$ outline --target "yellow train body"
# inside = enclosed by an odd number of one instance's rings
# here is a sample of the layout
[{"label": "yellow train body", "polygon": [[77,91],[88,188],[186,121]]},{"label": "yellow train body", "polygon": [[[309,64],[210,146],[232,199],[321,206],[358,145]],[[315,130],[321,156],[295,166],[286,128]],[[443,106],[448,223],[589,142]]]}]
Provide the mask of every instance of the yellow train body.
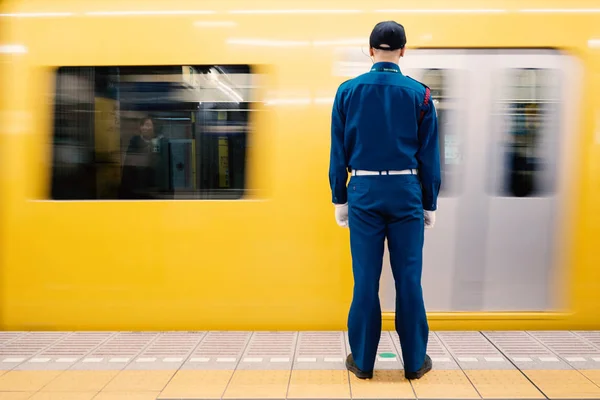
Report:
[{"label": "yellow train body", "polygon": [[[348,231],[335,226],[328,182],[330,103],[313,100],[332,97],[344,78],[333,75],[336,41],[365,37],[377,21],[394,18],[406,27],[408,39],[407,61],[413,49],[554,48],[574,57],[581,66],[580,93],[575,106],[576,129],[569,131],[576,156],[570,158],[569,194],[560,225],[562,250],[555,286],[565,301],[553,310],[512,311],[508,310],[430,312],[432,329],[559,329],[600,328],[600,214],[595,211],[600,197],[600,10],[595,1],[466,1],[430,1],[422,5],[407,1],[228,1],[42,0],[1,2],[0,20],[0,175],[0,327],[5,330],[72,329],[155,330],[171,329],[300,330],[344,329],[352,293],[352,278]],[[55,68],[66,66],[197,65],[240,64],[253,66],[262,78],[249,141],[246,174],[246,194],[241,200],[71,201],[50,200]],[[265,102],[274,98],[308,99],[305,103]],[[232,38],[272,41],[272,46],[257,45]],[[393,327],[393,314],[385,313],[384,324]],[[441,208],[437,219],[445,218]]]}]

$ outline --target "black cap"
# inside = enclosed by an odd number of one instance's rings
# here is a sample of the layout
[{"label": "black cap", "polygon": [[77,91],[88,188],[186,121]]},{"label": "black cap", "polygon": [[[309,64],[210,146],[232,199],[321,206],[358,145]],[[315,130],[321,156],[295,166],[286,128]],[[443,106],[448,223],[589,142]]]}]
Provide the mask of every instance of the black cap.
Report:
[{"label": "black cap", "polygon": [[377,49],[391,51],[400,49],[404,47],[406,43],[406,37],[404,27],[394,21],[385,21],[377,24],[374,28],[370,36],[370,47]]}]

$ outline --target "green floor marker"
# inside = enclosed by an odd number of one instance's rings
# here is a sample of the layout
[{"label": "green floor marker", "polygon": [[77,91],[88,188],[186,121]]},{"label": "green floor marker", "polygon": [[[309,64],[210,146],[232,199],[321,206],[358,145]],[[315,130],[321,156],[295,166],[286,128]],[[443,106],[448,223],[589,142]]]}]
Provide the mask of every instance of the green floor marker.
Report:
[{"label": "green floor marker", "polygon": [[385,358],[395,358],[396,356],[396,354],[392,353],[382,353],[381,352],[380,357]]}]

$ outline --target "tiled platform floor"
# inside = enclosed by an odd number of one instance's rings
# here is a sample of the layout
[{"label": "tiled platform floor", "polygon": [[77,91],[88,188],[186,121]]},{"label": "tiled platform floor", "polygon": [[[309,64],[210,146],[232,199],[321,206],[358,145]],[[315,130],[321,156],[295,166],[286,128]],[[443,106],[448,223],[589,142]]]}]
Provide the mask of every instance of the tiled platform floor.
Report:
[{"label": "tiled platform floor", "polygon": [[398,338],[395,332],[383,332],[377,359],[375,379],[367,381],[358,380],[345,370],[344,361],[349,349],[345,332],[0,332],[0,399],[94,399],[99,400],[132,399],[366,399],[600,399],[600,332],[431,332],[428,351],[434,362],[434,370],[421,380],[409,382],[404,379]]}]

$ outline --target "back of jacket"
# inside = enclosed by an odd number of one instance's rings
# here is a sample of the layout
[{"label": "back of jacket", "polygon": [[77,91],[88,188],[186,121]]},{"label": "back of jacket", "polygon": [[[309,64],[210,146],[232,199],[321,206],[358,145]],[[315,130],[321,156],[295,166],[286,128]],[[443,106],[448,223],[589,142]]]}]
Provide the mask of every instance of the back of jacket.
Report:
[{"label": "back of jacket", "polygon": [[437,207],[437,198],[441,180],[438,132],[436,111],[432,101],[425,102],[426,88],[423,84],[403,75],[396,63],[375,63],[371,71],[343,83],[338,89],[333,107],[331,132],[332,137],[329,174],[332,193],[332,199],[335,204],[343,204],[347,202],[346,191],[347,173],[352,170],[386,171],[395,170],[418,169],[423,189],[423,209],[434,211]]}]

